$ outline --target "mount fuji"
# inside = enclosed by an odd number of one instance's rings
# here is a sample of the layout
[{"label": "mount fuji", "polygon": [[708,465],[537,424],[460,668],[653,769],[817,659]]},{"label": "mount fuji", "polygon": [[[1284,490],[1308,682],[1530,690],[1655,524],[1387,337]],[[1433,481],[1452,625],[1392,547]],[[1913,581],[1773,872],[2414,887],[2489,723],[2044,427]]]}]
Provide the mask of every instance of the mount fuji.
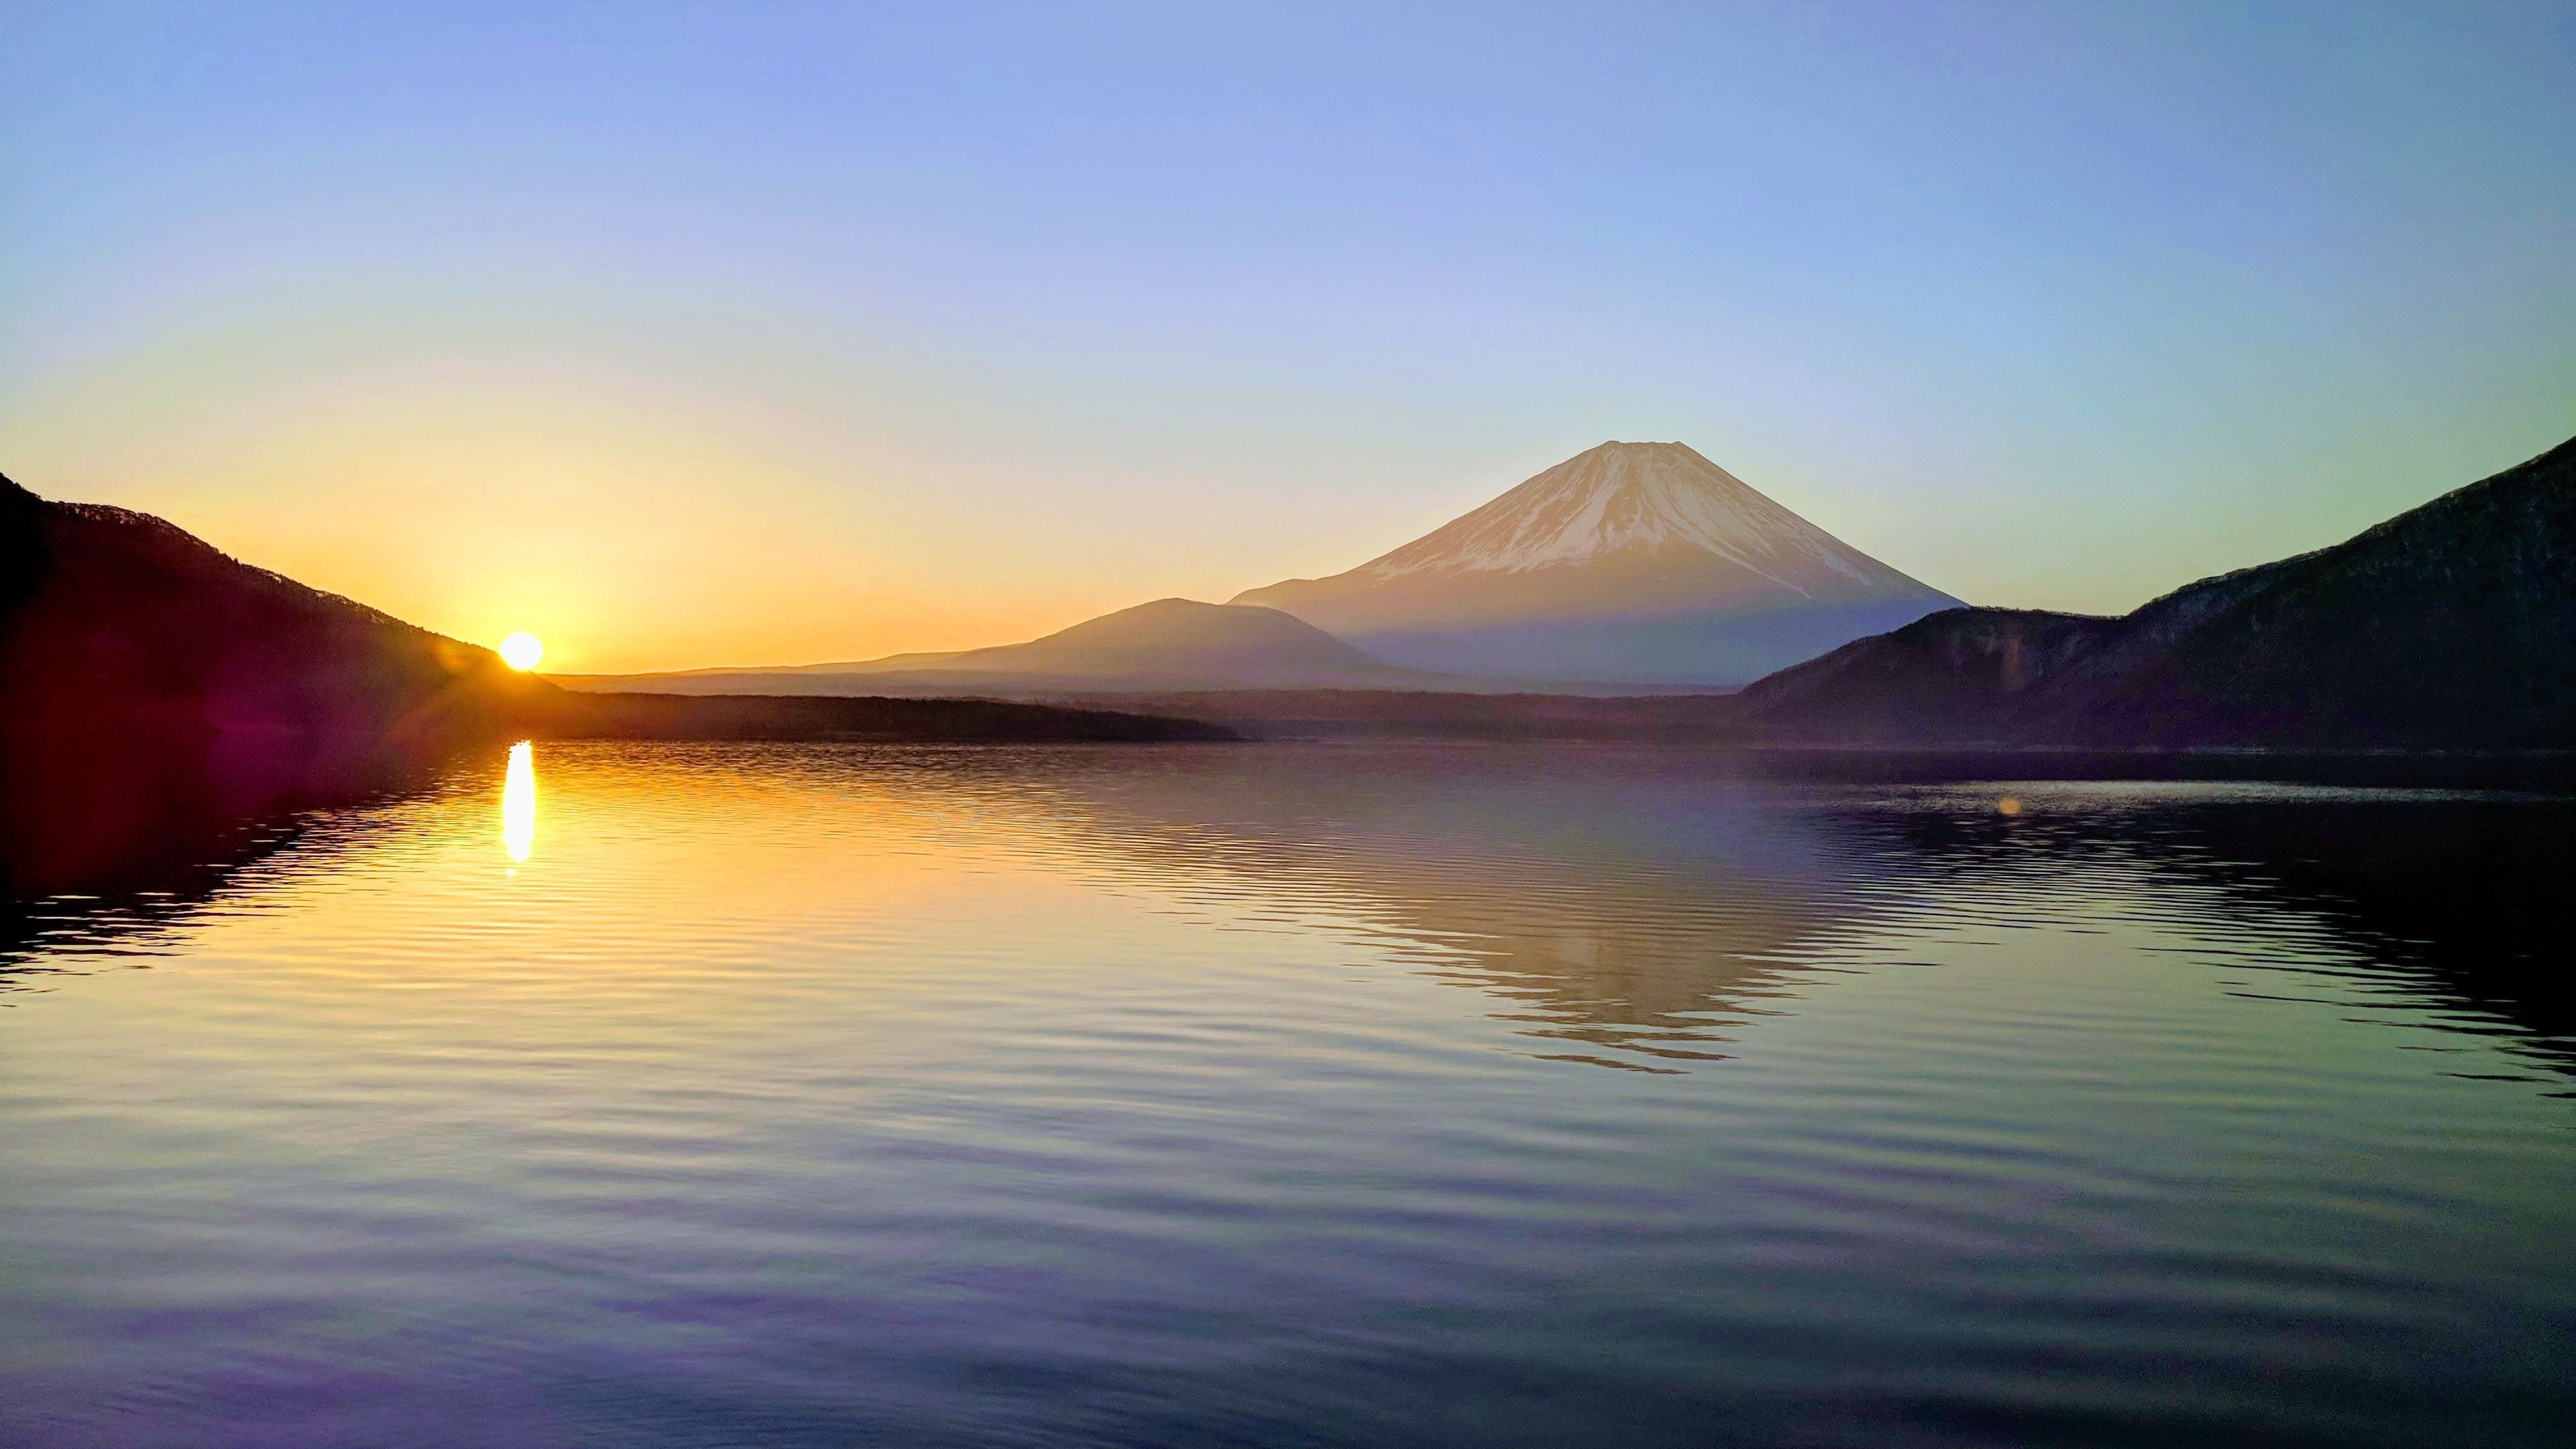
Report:
[{"label": "mount fuji", "polygon": [[1271,607],[1321,628],[1393,666],[1533,682],[1678,686],[1740,684],[1860,638],[1893,630],[1962,602],[1863,554],[1750,487],[1684,444],[1611,442],[1562,462],[1420,539],[1339,575],[1279,582],[1238,595],[1231,603]]}]

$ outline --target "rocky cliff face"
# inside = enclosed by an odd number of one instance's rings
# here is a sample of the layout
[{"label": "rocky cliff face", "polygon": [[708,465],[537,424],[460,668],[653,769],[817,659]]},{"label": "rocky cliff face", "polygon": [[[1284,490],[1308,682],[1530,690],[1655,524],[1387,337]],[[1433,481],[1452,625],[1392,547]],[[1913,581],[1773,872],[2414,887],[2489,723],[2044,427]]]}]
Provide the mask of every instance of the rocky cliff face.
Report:
[{"label": "rocky cliff face", "polygon": [[1461,674],[1581,682],[1734,684],[1863,634],[1890,628],[1958,602],[1851,548],[1681,444],[1610,442],[1549,469],[1432,533],[1343,574],[1255,588],[1232,601],[1277,608],[1339,636],[1392,664]]},{"label": "rocky cliff face", "polygon": [[1766,739],[1894,743],[1966,741],[2300,747],[2576,747],[2576,440],[2499,475],[2444,496],[2329,549],[2194,583],[2117,620],[1998,610],[1952,610],[1763,679],[1739,696],[1745,728]]}]

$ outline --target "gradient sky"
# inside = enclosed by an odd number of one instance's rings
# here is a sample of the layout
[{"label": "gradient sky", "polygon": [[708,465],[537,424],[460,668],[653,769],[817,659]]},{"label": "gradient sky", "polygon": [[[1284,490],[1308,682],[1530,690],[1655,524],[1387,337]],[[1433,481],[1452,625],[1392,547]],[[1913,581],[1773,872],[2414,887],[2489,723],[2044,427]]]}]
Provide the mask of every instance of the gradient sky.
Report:
[{"label": "gradient sky", "polygon": [[150,509],[251,560],[481,643],[532,628],[566,670],[796,662],[1007,642],[1164,594],[1206,598],[1360,563],[1603,438],[1682,440],[1862,549],[1973,602],[2115,611],[2206,574],[2315,547],[2576,434],[2576,7],[2497,5],[1790,6],[146,5],[41,0],[9,6],[0,105],[0,469],[43,494]]}]

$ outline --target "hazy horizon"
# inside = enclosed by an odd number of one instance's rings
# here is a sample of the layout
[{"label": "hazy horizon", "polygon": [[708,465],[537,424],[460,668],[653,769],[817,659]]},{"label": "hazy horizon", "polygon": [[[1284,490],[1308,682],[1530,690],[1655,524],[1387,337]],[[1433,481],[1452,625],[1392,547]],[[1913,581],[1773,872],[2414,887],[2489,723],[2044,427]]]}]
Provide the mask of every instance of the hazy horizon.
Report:
[{"label": "hazy horizon", "polygon": [[0,1445],[10,1449],[559,1449],[1073,1449],[2149,1444],[2476,1449],[2558,1441],[2576,1408],[2576,1001],[2565,988],[2576,766],[2576,5],[2335,3],[1111,4],[41,0],[10,7],[0,117],[0,1070]]},{"label": "hazy horizon", "polygon": [[2117,613],[2190,579],[2311,549],[2529,457],[2576,431],[2576,96],[2576,17],[2543,5],[2450,16],[2394,7],[1954,10],[1311,11],[1268,17],[1156,8],[705,12],[671,7],[456,8],[433,18],[278,5],[255,14],[102,4],[20,18],[18,86],[0,101],[0,189],[19,224],[0,237],[0,469],[43,495],[147,509],[249,560],[464,639],[541,634],[550,670],[600,672],[816,662],[1012,643],[1159,596],[1207,599],[1356,566],[1603,439],[1681,441],[1861,551],[1970,602]]}]

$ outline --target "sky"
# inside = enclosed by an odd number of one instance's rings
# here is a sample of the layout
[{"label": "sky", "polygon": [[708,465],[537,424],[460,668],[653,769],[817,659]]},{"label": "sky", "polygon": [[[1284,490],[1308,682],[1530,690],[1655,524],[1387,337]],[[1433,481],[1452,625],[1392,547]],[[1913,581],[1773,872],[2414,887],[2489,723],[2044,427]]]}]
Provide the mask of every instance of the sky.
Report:
[{"label": "sky", "polygon": [[2576,6],[2539,5],[1176,5],[166,4],[17,0],[0,50],[0,470],[41,494],[153,511],[248,560],[478,643],[531,629],[558,670],[802,663],[1015,641],[1156,596],[1206,598],[1357,565],[1603,439],[1681,441],[1872,555],[1973,603],[2120,612],[2193,578],[2321,546],[2576,433]]}]

